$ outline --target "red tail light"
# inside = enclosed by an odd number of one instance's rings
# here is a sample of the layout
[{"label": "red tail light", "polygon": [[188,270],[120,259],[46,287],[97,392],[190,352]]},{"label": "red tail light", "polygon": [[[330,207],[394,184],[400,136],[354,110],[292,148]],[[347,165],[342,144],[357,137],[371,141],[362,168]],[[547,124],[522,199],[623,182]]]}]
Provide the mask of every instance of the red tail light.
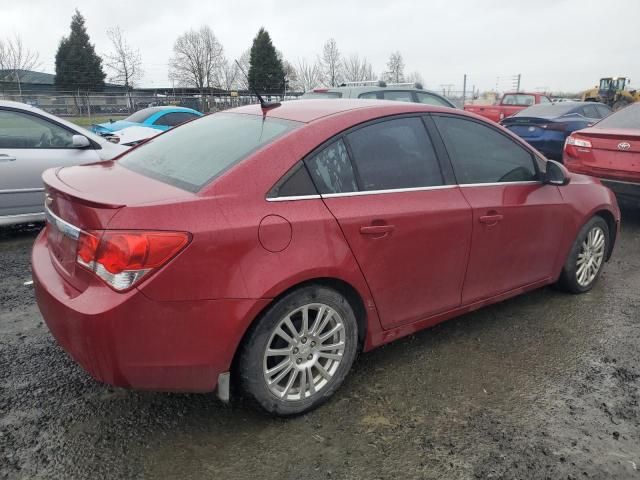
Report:
[{"label": "red tail light", "polygon": [[164,265],[180,251],[185,247],[189,240],[189,234],[184,232],[144,231],[117,231],[97,231],[81,232],[78,243],[76,262],[93,272],[115,290],[122,291],[132,287],[151,271]]}]

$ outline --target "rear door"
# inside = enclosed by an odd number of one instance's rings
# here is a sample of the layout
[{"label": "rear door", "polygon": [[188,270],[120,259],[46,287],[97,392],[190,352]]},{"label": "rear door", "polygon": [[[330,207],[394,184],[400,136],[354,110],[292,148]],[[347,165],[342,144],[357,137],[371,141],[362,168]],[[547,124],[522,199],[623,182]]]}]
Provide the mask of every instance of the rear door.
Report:
[{"label": "rear door", "polygon": [[419,115],[380,120],[358,127],[335,139],[305,160],[314,181],[326,204],[339,223],[372,292],[383,326],[387,328],[414,321],[459,306],[471,235],[471,211],[459,188],[446,180],[436,157],[436,147],[427,133],[423,119]]},{"label": "rear door", "polygon": [[552,274],[563,229],[568,213],[557,186],[542,184],[538,164],[532,153],[505,133],[485,123],[459,116],[438,114],[433,117],[444,142],[456,176],[464,196],[473,209],[473,228],[471,252],[461,302],[468,304],[523,286],[549,278]]},{"label": "rear door", "polygon": [[17,215],[43,212],[44,188],[41,177],[44,170],[54,167],[90,163],[100,159],[94,149],[77,149],[72,146],[72,139],[74,132],[37,114],[24,112],[16,109],[0,108],[0,216]]}]

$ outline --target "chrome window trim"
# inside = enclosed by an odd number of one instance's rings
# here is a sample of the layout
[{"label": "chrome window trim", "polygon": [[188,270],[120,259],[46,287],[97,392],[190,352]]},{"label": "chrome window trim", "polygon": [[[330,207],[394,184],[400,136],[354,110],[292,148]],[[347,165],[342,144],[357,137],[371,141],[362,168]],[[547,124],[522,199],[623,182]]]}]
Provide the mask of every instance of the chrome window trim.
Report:
[{"label": "chrome window trim", "polygon": [[312,195],[289,196],[277,197],[267,198],[265,199],[269,202],[294,201],[301,200],[316,199],[320,199],[322,195],[314,194]]},{"label": "chrome window trim", "polygon": [[293,201],[313,199],[338,198],[343,197],[361,196],[379,194],[405,193],[410,192],[438,190],[456,188],[460,187],[464,188],[473,187],[496,186],[510,185],[543,184],[541,181],[516,181],[512,182],[498,182],[484,183],[462,184],[441,185],[435,186],[392,189],[361,191],[335,193],[316,195],[307,195],[267,198],[267,202]]},{"label": "chrome window trim", "polygon": [[75,240],[78,240],[81,232],[81,229],[64,220],[51,212],[48,206],[45,205],[45,217],[46,221],[54,226],[62,233],[66,236]]},{"label": "chrome window trim", "polygon": [[323,198],[331,198],[346,197],[366,195],[382,194],[401,193],[423,191],[457,188],[458,185],[436,185],[438,186],[419,187],[415,187],[394,189],[372,190],[348,192],[339,193],[323,194],[320,196]]},{"label": "chrome window trim", "polygon": [[479,183],[459,184],[459,186],[464,188],[471,187],[494,186],[506,185],[523,184],[523,185],[530,184],[543,184],[543,182],[539,180],[533,181],[523,181],[501,182],[495,182]]}]

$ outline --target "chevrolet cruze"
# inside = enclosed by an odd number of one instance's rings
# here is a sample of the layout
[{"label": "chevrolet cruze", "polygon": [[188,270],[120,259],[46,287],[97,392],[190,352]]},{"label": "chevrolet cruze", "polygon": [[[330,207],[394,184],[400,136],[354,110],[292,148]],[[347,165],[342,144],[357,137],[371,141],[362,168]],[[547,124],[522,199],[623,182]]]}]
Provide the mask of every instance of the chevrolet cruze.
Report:
[{"label": "chevrolet cruze", "polygon": [[233,385],[272,414],[289,415],[305,412],[327,400],[342,383],[357,354],[466,312],[548,284],[557,284],[573,294],[591,290],[610,256],[619,230],[620,214],[612,192],[591,177],[568,173],[562,165],[548,160],[502,127],[460,110],[427,105],[371,100],[303,100],[268,106],[253,105],[201,118],[157,137],[116,160],[88,166],[45,171],[47,225],[35,242],[32,259],[37,301],[47,325],[62,347],[96,379],[110,384],[139,389],[204,392],[214,390],[226,401]]}]

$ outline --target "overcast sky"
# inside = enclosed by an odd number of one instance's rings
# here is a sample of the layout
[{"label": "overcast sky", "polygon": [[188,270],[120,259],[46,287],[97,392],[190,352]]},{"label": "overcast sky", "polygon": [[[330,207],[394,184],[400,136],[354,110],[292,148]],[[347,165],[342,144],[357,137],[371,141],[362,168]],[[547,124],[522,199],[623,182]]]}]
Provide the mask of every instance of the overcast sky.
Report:
[{"label": "overcast sky", "polygon": [[246,49],[261,26],[268,30],[276,46],[294,66],[300,58],[315,59],[327,38],[334,37],[342,54],[358,53],[369,60],[377,73],[385,71],[389,54],[397,49],[403,54],[407,72],[420,71],[427,87],[436,90],[444,84],[452,84],[461,90],[463,74],[468,73],[468,83],[482,89],[509,89],[513,75],[522,73],[522,88],[576,91],[595,85],[601,76],[629,76],[633,85],[640,86],[640,63],[637,56],[640,52],[640,0],[539,0],[535,1],[495,0],[446,0],[288,1],[240,1],[156,0],[149,2],[114,0],[55,0],[25,0],[16,2],[2,0],[0,8],[0,37],[19,33],[27,47],[40,52],[41,70],[54,73],[54,57],[60,38],[68,34],[70,20],[76,5],[85,17],[88,32],[99,54],[109,51],[106,29],[120,25],[130,44],[140,49],[145,71],[143,86],[168,86],[167,65],[175,38],[186,30],[206,24],[210,26],[224,47],[228,58],[236,58]]}]

